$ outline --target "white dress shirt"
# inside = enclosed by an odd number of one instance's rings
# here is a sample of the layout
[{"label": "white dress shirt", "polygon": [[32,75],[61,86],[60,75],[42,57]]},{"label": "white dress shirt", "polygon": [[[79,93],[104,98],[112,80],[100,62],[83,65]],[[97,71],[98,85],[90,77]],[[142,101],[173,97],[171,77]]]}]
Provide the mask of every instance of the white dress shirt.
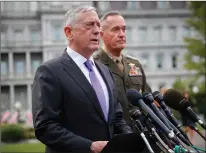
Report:
[{"label": "white dress shirt", "polygon": [[[68,54],[77,65],[83,73],[87,79],[90,83],[91,85],[91,81],[89,76],[89,72],[87,68],[84,63],[88,60],[83,56],[77,52],[72,50],[70,47],[67,47],[67,52]],[[109,96],[107,87],[105,83],[96,66],[94,60],[92,56],[91,56],[89,60],[91,60],[93,63],[93,69],[95,74],[100,82],[101,85],[103,90],[106,102],[107,111],[109,114]]]}]

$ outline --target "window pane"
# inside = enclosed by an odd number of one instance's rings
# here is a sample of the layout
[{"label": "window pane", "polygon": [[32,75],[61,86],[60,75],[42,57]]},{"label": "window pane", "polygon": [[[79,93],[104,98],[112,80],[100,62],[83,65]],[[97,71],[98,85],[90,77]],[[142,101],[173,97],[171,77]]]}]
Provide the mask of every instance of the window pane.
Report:
[{"label": "window pane", "polygon": [[38,31],[32,31],[31,33],[31,37],[32,43],[39,43],[40,41],[40,32]]},{"label": "window pane", "polygon": [[149,57],[148,54],[143,54],[141,57],[142,61],[141,59],[141,63],[143,66],[143,68],[147,68],[148,66],[149,61]]},{"label": "window pane", "polygon": [[154,40],[155,41],[161,41],[162,39],[162,31],[161,27],[157,26],[159,27],[155,27],[154,30],[154,38],[153,36]]},{"label": "window pane", "polygon": [[156,7],[156,3],[158,2],[152,1],[140,1],[140,5],[142,9],[155,9]]},{"label": "window pane", "polygon": [[186,7],[186,1],[170,1],[170,4],[173,9],[187,8]]},{"label": "window pane", "polygon": [[183,28],[183,37],[189,37],[190,36],[190,32],[191,32],[189,27],[185,26]]},{"label": "window pane", "polygon": [[177,55],[173,55],[172,58],[172,66],[173,68],[177,68]]},{"label": "window pane", "polygon": [[160,9],[165,8],[166,8],[166,1],[158,1],[158,8],[162,8]]},{"label": "window pane", "polygon": [[53,40],[57,41],[61,40],[61,30],[62,30],[60,25],[54,25],[53,28],[53,32],[54,36],[53,34]]},{"label": "window pane", "polygon": [[39,66],[41,62],[38,60],[36,60],[32,62],[33,71],[34,73]]},{"label": "window pane", "polygon": [[175,41],[177,36],[177,31],[176,27],[172,26],[170,27],[169,28],[169,37],[170,39],[168,40]]},{"label": "window pane", "polygon": [[125,10],[127,7],[127,2],[125,1],[111,1],[110,4],[112,10]]},{"label": "window pane", "polygon": [[127,27],[126,30],[126,37],[128,42],[131,42],[132,40],[132,28],[131,27]]},{"label": "window pane", "polygon": [[147,37],[147,28],[145,27],[140,27],[139,30],[139,36],[138,36],[140,39],[140,41],[146,41]]},{"label": "window pane", "polygon": [[24,72],[24,62],[22,61],[16,61],[16,70],[17,74],[23,74]]},{"label": "window pane", "polygon": [[157,68],[162,68],[163,66],[163,54],[160,53],[159,55],[158,53],[156,57],[157,65],[156,64]]},{"label": "window pane", "polygon": [[131,10],[136,10],[137,8],[136,4],[138,3],[135,1],[130,1],[129,5],[130,3],[129,8]]},{"label": "window pane", "polygon": [[7,62],[3,61],[1,61],[1,73],[2,75],[6,75],[7,73]]}]

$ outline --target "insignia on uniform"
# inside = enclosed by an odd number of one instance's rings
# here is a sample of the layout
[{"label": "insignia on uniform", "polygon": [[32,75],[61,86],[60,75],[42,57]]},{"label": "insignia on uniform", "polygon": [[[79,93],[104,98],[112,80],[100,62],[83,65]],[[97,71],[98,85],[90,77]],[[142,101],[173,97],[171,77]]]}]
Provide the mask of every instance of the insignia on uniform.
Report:
[{"label": "insignia on uniform", "polygon": [[130,65],[129,76],[141,76],[142,74],[138,66],[137,68],[136,65],[132,63],[131,64],[130,62],[129,67]]}]

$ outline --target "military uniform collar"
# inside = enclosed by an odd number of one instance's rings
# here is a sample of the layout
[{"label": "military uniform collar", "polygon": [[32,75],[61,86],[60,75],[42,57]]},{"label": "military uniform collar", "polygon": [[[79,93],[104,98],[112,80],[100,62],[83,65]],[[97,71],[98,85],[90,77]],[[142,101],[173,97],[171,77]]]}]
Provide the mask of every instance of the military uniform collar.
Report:
[{"label": "military uniform collar", "polygon": [[105,52],[116,64],[116,61],[118,61],[122,62],[123,57],[121,56],[123,56],[122,53],[119,57],[115,56],[109,52],[105,49],[101,49],[104,51],[105,51]]}]

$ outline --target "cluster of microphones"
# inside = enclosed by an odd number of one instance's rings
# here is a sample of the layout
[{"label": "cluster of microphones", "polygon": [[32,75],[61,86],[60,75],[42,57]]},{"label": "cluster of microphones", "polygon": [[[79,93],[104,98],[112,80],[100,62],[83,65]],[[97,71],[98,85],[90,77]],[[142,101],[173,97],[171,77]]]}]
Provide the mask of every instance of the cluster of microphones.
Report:
[{"label": "cluster of microphones", "polygon": [[[154,153],[153,149],[150,144],[148,140],[148,136],[156,143],[163,152],[168,153],[181,153],[202,152],[206,152],[205,150],[194,146],[190,141],[187,135],[182,128],[183,128],[179,121],[176,119],[172,112],[171,108],[182,112],[189,117],[192,123],[198,123],[205,131],[206,126],[192,109],[190,106],[190,102],[185,98],[181,92],[175,89],[169,89],[162,95],[158,90],[152,93],[146,92],[142,94],[135,89],[131,89],[127,91],[126,95],[131,107],[130,113],[131,119],[135,121],[135,126],[137,130],[138,130],[148,149],[152,153]],[[195,131],[202,137],[203,141],[206,141],[205,137],[196,126],[196,124],[188,125],[191,129]]]}]

